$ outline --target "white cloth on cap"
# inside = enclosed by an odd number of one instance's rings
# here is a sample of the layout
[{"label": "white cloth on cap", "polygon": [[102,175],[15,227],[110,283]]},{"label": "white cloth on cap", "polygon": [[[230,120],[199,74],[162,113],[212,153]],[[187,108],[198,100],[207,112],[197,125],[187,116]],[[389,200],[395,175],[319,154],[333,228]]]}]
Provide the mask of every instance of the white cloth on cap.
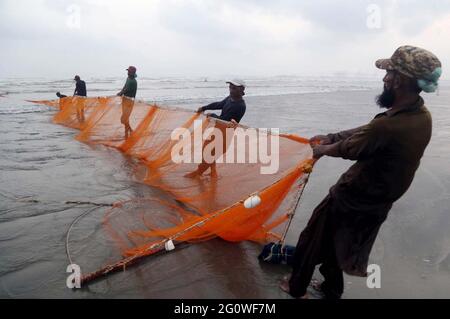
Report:
[{"label": "white cloth on cap", "polygon": [[235,79],[225,82],[228,83],[232,84],[236,86],[239,86],[246,87],[246,84],[244,80],[240,79]]}]

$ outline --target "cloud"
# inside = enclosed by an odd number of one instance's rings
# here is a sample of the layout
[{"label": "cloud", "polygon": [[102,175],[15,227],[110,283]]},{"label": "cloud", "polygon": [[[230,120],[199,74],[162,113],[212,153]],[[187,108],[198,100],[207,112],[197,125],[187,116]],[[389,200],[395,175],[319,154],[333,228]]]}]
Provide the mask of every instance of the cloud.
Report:
[{"label": "cloud", "polygon": [[[260,0],[136,0],[132,1],[74,0],[51,1],[47,0],[1,0],[0,5],[0,32],[2,47],[0,54],[0,72],[5,76],[31,76],[42,75],[72,77],[74,72],[97,76],[122,76],[124,66],[131,64],[138,65],[141,75],[152,76],[180,75],[211,76],[224,74],[249,75],[304,74],[324,74],[343,71],[350,72],[374,72],[373,61],[377,58],[390,55],[396,47],[406,43],[420,45],[438,53],[446,66],[450,54],[450,47],[442,39],[450,37],[447,27],[450,17],[450,0],[418,1],[373,0],[353,1],[348,0],[334,1],[328,0],[304,1],[288,0],[282,1]],[[373,3],[380,9],[381,28],[368,28],[368,7]],[[79,14],[79,27],[72,27],[75,14]]]}]

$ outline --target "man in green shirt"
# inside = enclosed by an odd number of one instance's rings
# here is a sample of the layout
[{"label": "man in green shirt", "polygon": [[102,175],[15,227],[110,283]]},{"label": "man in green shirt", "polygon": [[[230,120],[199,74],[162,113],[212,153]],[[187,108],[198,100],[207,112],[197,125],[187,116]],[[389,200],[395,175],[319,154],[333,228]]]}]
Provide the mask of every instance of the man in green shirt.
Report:
[{"label": "man in green shirt", "polygon": [[340,178],[323,201],[316,207],[306,227],[300,235],[294,256],[292,276],[281,284],[280,288],[297,298],[306,297],[306,291],[312,277],[315,266],[321,264],[319,269],[326,280],[319,286],[326,298],[340,298],[344,290],[343,272],[356,276],[367,276],[368,259],[379,230],[392,206],[407,190],[411,184],[425,149],[431,138],[432,120],[421,96],[421,91],[434,92],[437,88],[441,71],[441,63],[435,55],[421,48],[410,46],[402,46],[396,50],[390,59],[377,60],[376,66],[387,71],[384,80],[384,91],[377,99],[378,106],[388,110],[379,114],[369,123],[360,127],[333,134],[315,136],[311,140],[313,155],[317,159],[324,155],[357,161]]},{"label": "man in green shirt", "polygon": [[127,70],[128,72],[128,76],[125,84],[123,88],[117,95],[122,97],[122,111],[121,122],[125,128],[125,139],[127,139],[131,133],[132,129],[130,125],[129,120],[134,104],[134,100],[136,95],[137,89],[136,73],[137,69],[133,66],[129,66]]}]

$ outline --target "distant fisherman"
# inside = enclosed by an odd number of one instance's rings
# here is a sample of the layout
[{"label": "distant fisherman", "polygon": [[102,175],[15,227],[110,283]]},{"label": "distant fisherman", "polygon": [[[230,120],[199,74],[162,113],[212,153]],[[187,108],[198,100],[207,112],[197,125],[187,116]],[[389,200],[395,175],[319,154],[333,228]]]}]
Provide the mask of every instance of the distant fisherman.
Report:
[{"label": "distant fisherman", "polygon": [[86,85],[85,81],[82,81],[79,75],[77,75],[74,77],[74,81],[76,81],[76,85],[73,96],[81,96],[86,97],[87,95]]},{"label": "distant fisherman", "polygon": [[85,99],[87,95],[86,85],[85,81],[82,81],[79,75],[75,75],[74,80],[76,81],[76,85],[73,96],[78,98],[76,99],[77,111],[77,118],[80,123],[84,123],[85,119],[84,112],[85,103]]},{"label": "distant fisherman", "polygon": [[387,71],[383,79],[384,89],[377,99],[377,104],[386,111],[377,115],[371,122],[363,126],[333,134],[321,135],[311,138],[313,156],[317,159],[324,155],[357,161],[340,178],[325,198],[315,209],[306,227],[300,235],[295,252],[291,277],[283,282],[279,287],[294,297],[306,297],[306,293],[316,266],[321,264],[319,269],[324,278],[323,284],[315,286],[322,291],[326,298],[340,298],[344,289],[343,272],[356,276],[367,276],[368,259],[379,230],[392,206],[409,189],[424,152],[431,138],[432,126],[432,119],[420,95],[421,91],[434,92],[437,88],[441,71],[441,63],[435,55],[421,48],[410,46],[402,46],[395,51],[391,58],[376,61],[376,67]]},{"label": "distant fisherman", "polygon": [[67,96],[63,94],[62,94],[58,91],[57,93],[56,91],[56,96],[60,99],[59,104],[60,111],[62,108],[63,104],[61,103],[61,99],[66,98],[67,98]]},{"label": "distant fisherman", "polygon": [[137,83],[136,79],[137,75],[136,73],[137,69],[133,66],[129,66],[127,70],[128,72],[128,76],[125,84],[123,88],[117,95],[122,97],[122,111],[121,122],[125,128],[125,138],[126,140],[133,131],[130,125],[129,120],[134,104],[134,100],[136,95],[137,89]]}]

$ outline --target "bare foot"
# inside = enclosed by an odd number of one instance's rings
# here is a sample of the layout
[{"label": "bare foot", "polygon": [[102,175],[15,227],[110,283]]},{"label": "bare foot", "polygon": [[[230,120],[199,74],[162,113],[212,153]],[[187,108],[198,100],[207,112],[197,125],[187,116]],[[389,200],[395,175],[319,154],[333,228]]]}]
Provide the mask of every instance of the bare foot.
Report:
[{"label": "bare foot", "polygon": [[[281,282],[279,286],[279,288],[288,294],[290,294],[290,292],[289,281],[285,279],[287,278],[285,277],[284,277]],[[306,294],[300,297],[295,298],[297,299],[309,299],[308,296],[307,292]]]},{"label": "bare foot", "polygon": [[189,178],[194,178],[199,176],[199,174],[197,170],[195,171],[194,171],[190,173],[185,174],[184,177]]},{"label": "bare foot", "polygon": [[321,286],[322,282],[316,279],[312,279],[310,283],[310,286],[315,290],[322,293],[322,291]]},{"label": "bare foot", "polygon": [[283,291],[289,294],[290,293],[289,282],[283,279],[280,283],[279,288]]}]

